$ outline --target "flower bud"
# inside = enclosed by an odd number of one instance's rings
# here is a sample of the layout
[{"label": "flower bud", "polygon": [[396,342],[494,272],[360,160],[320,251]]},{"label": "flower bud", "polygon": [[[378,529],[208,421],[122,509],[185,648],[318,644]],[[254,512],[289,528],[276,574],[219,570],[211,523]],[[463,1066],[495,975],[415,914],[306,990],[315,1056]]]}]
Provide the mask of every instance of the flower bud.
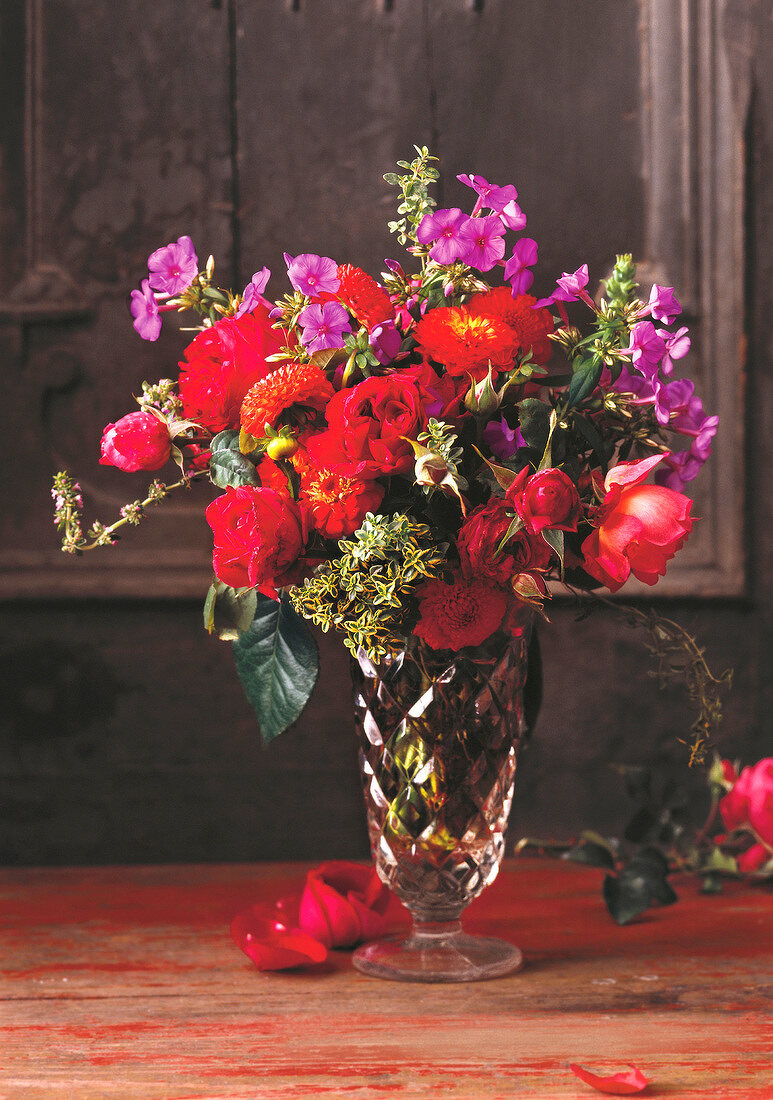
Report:
[{"label": "flower bud", "polygon": [[268,457],[275,461],[285,458],[290,458],[297,452],[299,444],[295,438],[289,437],[284,437],[280,435],[270,440],[266,447],[265,452]]},{"label": "flower bud", "polygon": [[501,396],[497,394],[493,386],[493,379],[491,365],[485,378],[478,382],[473,381],[464,401],[466,408],[476,416],[488,417],[499,409],[501,404]]}]

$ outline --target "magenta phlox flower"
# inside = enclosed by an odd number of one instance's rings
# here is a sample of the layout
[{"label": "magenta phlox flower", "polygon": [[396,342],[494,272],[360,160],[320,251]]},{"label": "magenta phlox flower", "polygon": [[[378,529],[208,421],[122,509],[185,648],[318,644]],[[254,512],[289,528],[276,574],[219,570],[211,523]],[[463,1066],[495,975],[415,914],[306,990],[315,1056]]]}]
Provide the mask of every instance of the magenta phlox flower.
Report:
[{"label": "magenta phlox flower", "polygon": [[533,284],[534,274],[528,269],[537,263],[538,255],[538,246],[536,241],[530,238],[520,238],[514,246],[512,256],[506,261],[504,269],[504,277],[511,285],[513,297],[527,292]]},{"label": "magenta phlox flower", "polygon": [[515,200],[510,200],[502,209],[497,211],[505,226],[510,230],[518,232],[525,228],[527,222],[527,218]]},{"label": "magenta phlox flower", "polygon": [[313,298],[323,293],[334,293],[339,289],[340,281],[337,272],[338,265],[333,259],[313,254],[300,254],[294,258],[284,252],[284,258],[287,265],[288,275],[290,281],[295,290],[308,297]]},{"label": "magenta phlox flower", "polygon": [[468,219],[466,214],[460,208],[449,208],[435,211],[424,216],[417,229],[417,241],[424,246],[434,242],[428,256],[440,264],[449,264],[464,258],[470,244],[460,237],[459,230]]},{"label": "magenta phlox flower", "polygon": [[658,468],[655,474],[655,483],[678,492],[683,491],[686,483],[694,479],[700,470],[702,463],[691,455],[690,451],[680,451],[665,456],[663,464]]},{"label": "magenta phlox flower", "polygon": [[506,185],[502,187],[489,183],[485,178],[479,175],[459,174],[456,179],[471,188],[477,193],[478,199],[472,214],[477,214],[481,209],[486,208],[496,213],[501,212],[507,204],[516,200],[518,193],[514,185]]},{"label": "magenta phlox flower", "polygon": [[374,355],[381,365],[385,365],[393,361],[400,349],[402,341],[402,337],[393,320],[387,320],[372,327],[369,336],[369,343]]},{"label": "magenta phlox flower", "polygon": [[594,306],[586,290],[589,279],[588,263],[585,263],[573,273],[564,272],[557,282],[556,290],[549,296],[538,300],[532,308],[542,308],[557,302],[567,302],[581,299]]},{"label": "magenta phlox flower", "polygon": [[142,338],[149,341],[156,341],[159,337],[161,330],[162,322],[157,303],[148,279],[141,281],[141,289],[136,289],[131,292],[130,310],[134,319],[133,326]]},{"label": "magenta phlox flower", "polygon": [[405,279],[405,273],[400,263],[393,259],[387,258],[383,261],[385,265],[390,272],[402,279]]},{"label": "magenta phlox flower", "polygon": [[254,273],[250,282],[245,288],[242,294],[242,301],[234,315],[237,319],[247,313],[251,313],[259,304],[268,305],[270,304],[263,295],[270,277],[270,270],[265,266],[258,272]]},{"label": "magenta phlox flower", "polygon": [[500,421],[494,420],[489,422],[483,432],[483,439],[493,454],[501,460],[506,460],[512,457],[520,447],[526,446],[519,427],[511,428],[503,416]]},{"label": "magenta phlox flower", "polygon": [[629,345],[625,348],[619,350],[624,354],[629,354],[633,365],[640,373],[649,376],[655,373],[666,352],[666,343],[650,321],[637,322],[632,328]]},{"label": "magenta phlox flower", "polygon": [[322,304],[312,304],[304,308],[300,313],[298,319],[302,327],[301,341],[310,353],[333,348],[343,347],[343,334],[351,332],[348,313],[340,303],[327,302]]},{"label": "magenta phlox flower", "polygon": [[681,306],[674,293],[674,287],[662,287],[657,284],[653,284],[650,295],[648,305],[641,311],[640,316],[650,315],[656,320],[670,325],[681,312]]},{"label": "magenta phlox flower", "polygon": [[191,238],[182,235],[179,239],[156,250],[148,257],[149,285],[156,291],[171,295],[180,294],[190,286],[198,272],[198,261]]},{"label": "magenta phlox flower", "polygon": [[498,215],[493,214],[487,216],[467,218],[459,230],[459,238],[468,245],[462,259],[470,266],[482,272],[487,271],[494,267],[504,255],[505,247],[504,235],[505,229]]},{"label": "magenta phlox flower", "polygon": [[666,374],[671,374],[674,368],[674,361],[684,358],[689,352],[691,344],[688,327],[682,327],[673,333],[660,329],[660,335],[665,339],[665,353],[659,368]]}]

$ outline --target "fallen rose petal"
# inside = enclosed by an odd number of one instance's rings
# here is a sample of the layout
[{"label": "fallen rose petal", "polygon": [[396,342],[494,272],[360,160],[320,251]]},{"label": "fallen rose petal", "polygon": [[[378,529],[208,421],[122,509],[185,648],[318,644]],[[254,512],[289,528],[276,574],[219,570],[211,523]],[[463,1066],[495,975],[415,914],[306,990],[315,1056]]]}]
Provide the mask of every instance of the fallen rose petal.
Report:
[{"label": "fallen rose petal", "polygon": [[379,880],[373,867],[347,861],[328,861],[308,873],[299,908],[298,924],[301,929],[329,947],[350,947],[364,939],[382,935],[386,929],[382,917],[389,905],[389,891]]},{"label": "fallen rose petal", "polygon": [[254,906],[237,914],[230,925],[231,935],[235,943],[255,964],[262,971],[294,968],[321,963],[327,958],[327,950],[324,945],[305,932],[288,928],[277,915],[258,906]]},{"label": "fallen rose petal", "polygon": [[358,917],[360,925],[360,939],[365,940],[373,939],[383,936],[386,931],[386,921],[383,914],[365,903],[354,893],[348,894],[348,900]]},{"label": "fallen rose petal", "polygon": [[569,1068],[580,1080],[599,1091],[604,1093],[618,1095],[629,1095],[641,1092],[648,1086],[649,1081],[638,1068],[632,1066],[630,1071],[616,1073],[612,1075],[598,1075],[576,1064],[570,1064]]}]

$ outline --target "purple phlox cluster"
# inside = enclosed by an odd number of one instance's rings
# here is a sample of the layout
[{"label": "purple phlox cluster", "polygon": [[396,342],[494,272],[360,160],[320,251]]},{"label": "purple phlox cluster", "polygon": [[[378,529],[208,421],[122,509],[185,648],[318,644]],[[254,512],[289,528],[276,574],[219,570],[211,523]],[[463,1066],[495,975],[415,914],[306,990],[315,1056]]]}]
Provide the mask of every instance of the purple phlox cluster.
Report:
[{"label": "purple phlox cluster", "polygon": [[483,273],[494,267],[503,256],[505,251],[504,226],[499,216],[495,214],[485,216],[470,218],[459,228],[459,236],[467,246],[465,262]]},{"label": "purple phlox cluster", "polygon": [[656,475],[656,482],[680,492],[686,482],[695,478],[702,465],[710,457],[713,438],[717,432],[719,416],[706,416],[701,399],[694,392],[693,382],[687,380],[676,380],[668,385],[671,409],[671,416],[669,427],[691,438],[690,449],[666,455],[664,466]]},{"label": "purple phlox cluster", "polygon": [[149,284],[154,290],[164,294],[175,295],[182,293],[190,286],[198,273],[198,259],[191,238],[187,236],[180,236],[177,241],[168,244],[154,251],[148,258]]},{"label": "purple phlox cluster", "polygon": [[520,238],[514,246],[512,256],[506,261],[504,269],[504,277],[511,285],[513,297],[527,292],[533,284],[534,276],[529,269],[537,263],[538,255],[538,246],[536,241],[530,238]]},{"label": "purple phlox cluster", "polygon": [[242,294],[242,300],[234,316],[238,318],[247,313],[251,313],[260,304],[269,305],[264,295],[270,276],[270,270],[264,266],[261,270],[253,274],[251,281],[245,288]]},{"label": "purple phlox cluster", "polygon": [[298,319],[302,327],[301,341],[308,351],[312,353],[332,348],[343,347],[343,335],[351,332],[348,313],[343,306],[335,302],[307,305],[300,313]]},{"label": "purple phlox cluster", "polygon": [[650,321],[643,321],[637,323],[632,327],[628,346],[620,350],[621,354],[630,355],[632,365],[642,374],[648,376],[656,372],[666,352],[666,344],[662,336]]},{"label": "purple phlox cluster", "polygon": [[287,265],[288,275],[290,281],[295,290],[308,297],[313,298],[323,293],[334,293],[339,290],[340,282],[337,272],[338,265],[333,259],[313,254],[300,254],[294,258],[284,252],[284,258]]},{"label": "purple phlox cluster", "polygon": [[535,302],[533,308],[542,308],[557,303],[575,301],[581,299],[595,309],[591,299],[586,290],[589,279],[589,272],[587,262],[571,273],[564,272],[557,282],[556,288],[552,294]]},{"label": "purple phlox cluster", "polygon": [[486,426],[483,433],[483,439],[491,450],[493,454],[501,460],[506,460],[512,457],[520,447],[526,446],[519,427],[511,428],[503,416],[500,421],[492,420]]},{"label": "purple phlox cluster", "polygon": [[653,284],[650,295],[648,304],[639,312],[638,316],[643,317],[650,315],[655,319],[668,325],[672,323],[681,312],[681,306],[674,293],[674,287],[662,287],[657,284]]},{"label": "purple phlox cluster", "polygon": [[130,310],[133,317],[133,327],[143,339],[150,341],[157,341],[161,331],[162,321],[156,299],[150,286],[150,281],[146,279],[141,281],[141,288],[133,290],[130,297]]},{"label": "purple phlox cluster", "polygon": [[393,361],[399,352],[402,341],[401,335],[395,325],[394,321],[390,319],[373,326],[369,334],[369,343],[374,355],[381,365],[385,365]]},{"label": "purple phlox cluster", "polygon": [[417,229],[417,239],[421,245],[433,244],[428,254],[431,259],[442,264],[450,264],[458,260],[464,260],[468,249],[468,243],[460,237],[461,226],[469,219],[460,208],[447,208],[425,215]]},{"label": "purple phlox cluster", "polygon": [[[479,175],[460,174],[456,177],[460,182],[473,189],[478,196],[473,212],[473,216],[477,215],[483,208],[488,209],[495,213],[501,213],[508,209],[510,216],[518,209],[516,201],[518,193],[513,185],[498,186],[490,183],[483,177]],[[522,226],[507,226],[511,228],[522,228]]]},{"label": "purple phlox cluster", "polygon": [[674,367],[674,361],[684,358],[689,352],[691,345],[688,328],[684,326],[672,333],[668,333],[664,330],[660,331],[665,340],[665,352],[661,364],[661,370],[666,374],[672,374]]}]

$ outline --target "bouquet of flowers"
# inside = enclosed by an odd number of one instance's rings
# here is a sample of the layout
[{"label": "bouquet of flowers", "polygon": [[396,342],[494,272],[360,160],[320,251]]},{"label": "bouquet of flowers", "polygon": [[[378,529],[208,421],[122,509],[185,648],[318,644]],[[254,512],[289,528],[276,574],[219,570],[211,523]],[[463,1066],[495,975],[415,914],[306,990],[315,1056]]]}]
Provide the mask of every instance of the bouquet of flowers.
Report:
[{"label": "bouquet of flowers", "polygon": [[240,294],[216,285],[212,258],[201,270],[191,239],[184,236],[150,255],[148,276],[130,297],[135,330],[146,340],[157,340],[166,313],[187,310],[199,319],[196,334],[183,352],[178,377],[143,386],[138,408],[104,429],[100,461],[129,472],[158,470],[173,460],[181,471],[176,481],[157,480],[110,525],[83,526],[80,486],[65,471],[55,475],[53,497],[64,550],[74,554],[115,543],[122,525],[137,523],[172,490],[207,481],[221,492],[206,495],[205,517],[213,532],[213,579],[203,613],[210,632],[222,610],[233,622],[220,633],[235,643],[237,667],[267,739],[296,721],[317,680],[317,648],[303,620],[340,632],[348,649],[380,661],[411,642],[438,654],[480,645],[497,632],[518,636],[544,608],[553,587],[616,592],[631,576],[654,586],[690,533],[692,501],[681,491],[709,455],[718,417],[707,416],[690,380],[675,375],[691,344],[673,288],[654,285],[646,302],[636,296],[635,264],[622,254],[596,298],[590,295],[588,265],[562,275],[547,298],[530,295],[539,245],[523,233],[526,223],[514,185],[495,186],[476,174],[457,177],[472,191],[471,209],[437,209],[429,190],[439,174],[427,149],[416,147],[417,157],[383,178],[399,192],[398,218],[389,227],[408,251],[410,265],[389,258],[380,281],[354,265],[316,254],[285,255],[290,291],[274,302],[266,297],[269,269],[259,270]]}]

